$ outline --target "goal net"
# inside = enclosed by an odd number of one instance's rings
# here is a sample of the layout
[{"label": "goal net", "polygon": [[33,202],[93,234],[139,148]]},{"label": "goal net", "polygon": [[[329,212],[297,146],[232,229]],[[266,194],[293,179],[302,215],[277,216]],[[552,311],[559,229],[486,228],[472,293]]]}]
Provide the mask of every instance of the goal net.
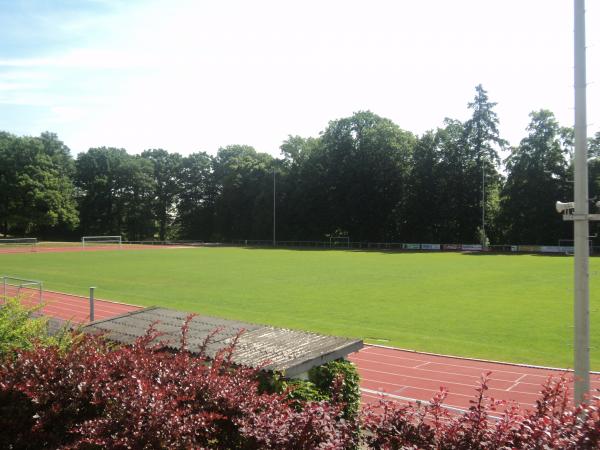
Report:
[{"label": "goal net", "polygon": [[8,238],[4,239],[0,239],[0,252],[5,251],[35,251],[37,247],[38,242],[37,238]]},{"label": "goal net", "polygon": [[122,240],[121,236],[82,236],[82,247],[98,246],[103,245],[109,245],[118,246],[120,249],[122,245]]},{"label": "goal net", "polygon": [[0,282],[0,304],[4,303],[9,298],[16,298],[28,306],[36,305],[42,303],[43,291],[43,286],[41,281],[27,279],[10,276],[2,276]]},{"label": "goal net", "polygon": [[330,237],[330,247],[333,248],[349,248],[350,246],[350,240],[348,236],[344,236],[340,237]]},{"label": "goal net", "polygon": [[[564,253],[566,255],[573,255],[574,253],[574,240],[562,239],[558,241],[558,245],[560,248],[560,252]],[[593,242],[592,240],[588,240],[589,249],[589,253],[592,254],[593,252]]]}]

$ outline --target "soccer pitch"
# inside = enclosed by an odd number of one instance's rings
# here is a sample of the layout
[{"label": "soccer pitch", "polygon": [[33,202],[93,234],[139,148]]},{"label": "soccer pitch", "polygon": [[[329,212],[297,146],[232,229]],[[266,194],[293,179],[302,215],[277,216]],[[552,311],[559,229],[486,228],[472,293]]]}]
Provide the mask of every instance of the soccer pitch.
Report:
[{"label": "soccer pitch", "polygon": [[[217,248],[189,248],[97,251],[84,252],[0,254],[0,274],[42,280],[46,289],[86,295],[90,286],[97,286],[96,297],[143,305],[157,305],[229,318],[364,339],[369,342],[423,351],[523,363],[562,367],[572,367],[572,282],[573,260],[569,257],[443,253],[402,253],[308,250]],[[590,260],[591,284],[591,341],[592,369],[600,370],[600,337],[598,304],[600,284],[600,258]]]}]

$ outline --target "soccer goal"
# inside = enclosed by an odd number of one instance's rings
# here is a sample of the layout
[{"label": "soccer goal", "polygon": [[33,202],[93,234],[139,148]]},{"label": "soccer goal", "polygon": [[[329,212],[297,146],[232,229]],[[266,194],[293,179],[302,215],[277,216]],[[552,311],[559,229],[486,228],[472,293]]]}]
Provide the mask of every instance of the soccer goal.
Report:
[{"label": "soccer goal", "polygon": [[43,293],[43,285],[41,281],[27,279],[10,276],[1,276],[1,287],[0,304],[4,302],[7,298],[16,298],[29,304],[42,303]]},{"label": "soccer goal", "polygon": [[108,245],[117,245],[122,249],[122,240],[121,236],[82,236],[82,246],[83,248],[91,246]]},{"label": "soccer goal", "polygon": [[330,248],[350,248],[350,240],[348,236],[343,236],[339,237],[330,237]]},{"label": "soccer goal", "polygon": [[37,238],[8,238],[6,239],[0,239],[0,251],[4,250],[13,251],[36,251],[38,242]]},{"label": "soccer goal", "polygon": [[[566,255],[574,255],[574,240],[572,240],[562,239],[558,241],[558,246],[560,247],[560,251]],[[590,240],[588,242],[590,256],[593,252],[593,242],[594,241]]]}]

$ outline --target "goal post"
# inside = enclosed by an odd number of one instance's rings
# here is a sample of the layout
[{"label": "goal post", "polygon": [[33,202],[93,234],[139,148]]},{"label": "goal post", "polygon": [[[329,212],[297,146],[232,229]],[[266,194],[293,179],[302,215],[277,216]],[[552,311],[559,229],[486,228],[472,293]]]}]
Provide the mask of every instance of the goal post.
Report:
[{"label": "goal post", "polygon": [[87,246],[106,245],[117,245],[122,248],[122,236],[83,236],[81,240],[83,249]]},{"label": "goal post", "polygon": [[[566,255],[573,255],[574,253],[574,240],[572,239],[561,239],[558,241],[558,245],[560,249],[560,252],[565,254]],[[591,239],[587,241],[589,246],[590,256],[593,252],[593,242]]]},{"label": "goal post", "polygon": [[24,300],[31,303],[37,302],[41,305],[43,298],[43,284],[41,281],[22,278],[11,276],[2,276],[0,282],[0,289],[2,289],[0,297],[0,303],[2,303],[9,298],[16,298],[20,300]]},{"label": "goal post", "polygon": [[330,236],[329,240],[330,246],[330,248],[350,248],[350,240],[349,236],[338,236],[336,237]]},{"label": "goal post", "polygon": [[4,238],[0,240],[0,251],[4,249],[11,250],[25,250],[36,251],[38,242],[38,238]]}]

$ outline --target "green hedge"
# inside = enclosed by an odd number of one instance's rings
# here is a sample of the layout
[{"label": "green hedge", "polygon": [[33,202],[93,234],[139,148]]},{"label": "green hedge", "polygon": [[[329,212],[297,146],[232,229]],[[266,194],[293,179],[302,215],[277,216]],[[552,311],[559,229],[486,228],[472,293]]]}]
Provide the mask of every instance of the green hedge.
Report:
[{"label": "green hedge", "polygon": [[[261,389],[265,391],[282,393],[287,391],[290,399],[294,400],[297,409],[301,409],[303,401],[318,401],[329,400],[345,404],[344,412],[345,418],[353,418],[357,416],[360,406],[360,379],[357,369],[351,362],[339,359],[311,369],[308,374],[308,380],[287,379],[281,374],[263,375],[261,382]],[[340,387],[335,391],[335,380],[339,375],[343,379]]]},{"label": "green hedge", "polygon": [[40,309],[43,305],[28,308],[21,305],[18,299],[8,298],[4,303],[0,305],[0,360],[4,359],[13,355],[16,350],[27,349],[33,349],[33,342],[40,342],[46,345],[53,345],[65,350],[70,346],[74,337],[66,326],[53,336],[49,336],[48,331],[48,319],[45,317],[34,317],[33,314]]}]

